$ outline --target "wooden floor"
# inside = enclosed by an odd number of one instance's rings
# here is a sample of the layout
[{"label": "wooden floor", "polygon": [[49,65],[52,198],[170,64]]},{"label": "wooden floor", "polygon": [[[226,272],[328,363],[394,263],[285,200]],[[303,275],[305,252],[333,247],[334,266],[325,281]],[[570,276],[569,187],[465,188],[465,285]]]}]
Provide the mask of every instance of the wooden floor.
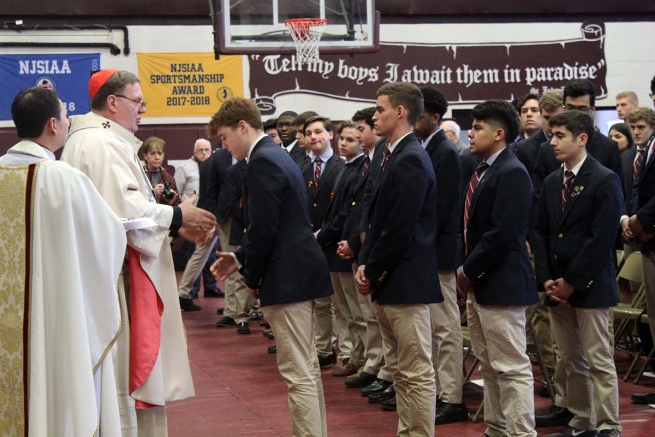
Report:
[{"label": "wooden floor", "polygon": [[[183,313],[188,339],[188,349],[195,386],[196,396],[187,400],[171,403],[167,409],[170,437],[274,436],[291,436],[291,426],[285,385],[276,368],[275,355],[267,354],[266,348],[274,342],[262,336],[262,329],[257,322],[250,323],[251,335],[237,335],[235,327],[215,328],[218,317],[216,309],[223,306],[223,299],[201,299],[197,301],[203,307],[201,312]],[[396,412],[382,412],[378,405],[369,404],[357,389],[347,389],[343,383],[344,379],[331,376],[331,368],[322,372],[326,402],[329,435],[335,437],[395,436],[397,417]],[[623,426],[623,437],[655,436],[655,409],[648,406],[632,404],[629,399],[630,393],[655,390],[655,379],[645,377],[639,386],[620,380],[620,419]],[[469,422],[435,426],[435,436],[478,437],[484,433],[485,424]],[[466,387],[464,400],[472,414],[482,400],[482,392],[474,387]],[[627,356],[616,357],[620,378],[624,375],[629,363]],[[549,400],[536,396],[536,407],[540,412],[549,408]],[[539,437],[559,430],[558,428],[538,428]]]}]

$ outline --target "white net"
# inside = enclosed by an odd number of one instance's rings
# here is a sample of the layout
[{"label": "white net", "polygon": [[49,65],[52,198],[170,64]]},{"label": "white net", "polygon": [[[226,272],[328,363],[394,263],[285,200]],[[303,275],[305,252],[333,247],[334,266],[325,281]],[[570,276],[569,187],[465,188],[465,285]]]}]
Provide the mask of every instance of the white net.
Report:
[{"label": "white net", "polygon": [[296,45],[297,51],[297,59],[300,64],[308,64],[319,60],[319,42],[327,23],[326,19],[295,19],[285,21],[286,26],[290,28],[290,33]]}]

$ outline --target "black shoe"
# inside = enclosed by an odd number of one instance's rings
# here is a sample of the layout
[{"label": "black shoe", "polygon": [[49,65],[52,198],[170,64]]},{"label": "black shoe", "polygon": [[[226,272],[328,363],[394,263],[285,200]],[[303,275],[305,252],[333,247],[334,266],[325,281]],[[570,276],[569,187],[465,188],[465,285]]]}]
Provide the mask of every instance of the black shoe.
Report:
[{"label": "black shoe", "polygon": [[219,315],[223,315],[224,313],[224,308],[217,308],[217,314]]},{"label": "black shoe", "polygon": [[375,375],[362,371],[359,375],[346,379],[343,383],[349,388],[362,388],[367,386],[372,383],[376,380],[376,375]]},{"label": "black shoe", "polygon": [[619,437],[622,435],[621,434],[618,430],[614,429],[605,429],[600,431],[597,435],[599,437]]},{"label": "black shoe", "polygon": [[535,415],[535,421],[537,427],[545,427],[560,426],[567,425],[569,421],[573,418],[573,414],[566,408],[556,406],[552,406],[547,414],[539,414]]},{"label": "black shoe", "polygon": [[550,434],[546,437],[595,437],[599,434],[594,430],[583,430],[577,429],[568,425],[561,431],[556,433]]},{"label": "black shoe", "polygon": [[365,397],[375,393],[380,393],[386,390],[393,383],[377,378],[374,382],[365,387],[360,390],[361,395]]},{"label": "black shoe", "polygon": [[198,297],[198,290],[191,290],[189,294],[191,300],[196,300]]},{"label": "black shoe", "polygon": [[321,369],[324,369],[332,367],[335,364],[336,360],[336,354],[333,352],[326,356],[318,356],[319,365]]},{"label": "black shoe", "polygon": [[386,411],[396,411],[397,409],[396,402],[396,398],[394,395],[394,397],[388,400],[381,403],[381,410]]},{"label": "black shoe", "polygon": [[368,396],[368,403],[381,403],[395,397],[395,390],[393,384],[386,389],[380,393],[375,393]]},{"label": "black shoe", "polygon": [[638,393],[632,394],[630,398],[634,403],[641,404],[655,404],[655,391],[650,391],[652,392],[644,393]]},{"label": "black shoe", "polygon": [[445,424],[463,421],[467,421],[469,417],[468,411],[466,407],[463,403],[456,404],[443,402],[439,401],[436,408],[435,417],[435,425]]},{"label": "black shoe", "polygon": [[263,318],[262,314],[257,312],[253,310],[251,310],[249,314],[250,320],[253,321],[258,321],[263,320]]},{"label": "black shoe", "polygon": [[220,320],[216,322],[216,326],[219,327],[225,327],[229,326],[236,325],[236,323],[234,319],[230,317],[226,316],[223,316]]},{"label": "black shoe", "polygon": [[[550,393],[549,393],[547,384],[543,384],[540,389],[538,393],[540,397],[549,398],[550,398]],[[555,392],[554,382],[552,378],[550,378],[550,382],[552,389],[553,387],[553,392]]]},{"label": "black shoe", "polygon": [[267,348],[267,353],[272,354],[276,354],[277,350],[276,345],[272,345]]},{"label": "black shoe", "polygon": [[237,334],[250,334],[250,329],[248,324],[244,322],[241,322],[237,324],[237,326],[236,330]]},{"label": "black shoe", "polygon": [[186,311],[197,311],[201,310],[201,307],[195,304],[191,299],[179,297],[179,301],[181,310]]},{"label": "black shoe", "polygon": [[270,329],[265,329],[263,332],[263,336],[271,340],[274,340],[274,334],[273,334],[271,329],[269,328]]},{"label": "black shoe", "polygon": [[204,293],[204,297],[207,298],[224,298],[225,296],[224,291],[223,293],[220,289],[216,288],[217,289],[208,289],[210,290],[205,289]]}]

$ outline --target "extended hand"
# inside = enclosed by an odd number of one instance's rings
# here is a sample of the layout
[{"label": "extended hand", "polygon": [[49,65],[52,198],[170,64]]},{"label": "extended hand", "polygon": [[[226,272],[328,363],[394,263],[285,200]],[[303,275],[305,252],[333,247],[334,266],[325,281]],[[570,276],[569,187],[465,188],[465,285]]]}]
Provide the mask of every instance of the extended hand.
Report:
[{"label": "extended hand", "polygon": [[210,212],[197,207],[194,205],[197,200],[197,196],[193,194],[193,196],[179,205],[182,212],[182,227],[195,230],[200,229],[203,231],[207,231],[212,230],[216,223],[216,217]]},{"label": "extended hand", "polygon": [[215,276],[217,280],[221,281],[225,281],[226,278],[238,270],[235,260],[229,252],[217,252],[218,259],[210,268],[211,273]]},{"label": "extended hand", "polygon": [[209,228],[205,230],[197,228],[187,228],[183,226],[179,230],[179,235],[187,240],[199,245],[204,245],[208,243],[214,235],[215,228],[213,227]]}]

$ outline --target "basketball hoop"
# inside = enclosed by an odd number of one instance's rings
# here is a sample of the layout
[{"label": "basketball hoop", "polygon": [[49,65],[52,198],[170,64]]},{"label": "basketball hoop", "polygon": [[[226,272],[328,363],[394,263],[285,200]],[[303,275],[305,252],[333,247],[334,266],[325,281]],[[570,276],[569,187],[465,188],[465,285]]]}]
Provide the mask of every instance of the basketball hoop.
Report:
[{"label": "basketball hoop", "polygon": [[290,28],[290,34],[296,45],[297,53],[297,57],[300,64],[308,64],[319,60],[319,43],[322,35],[327,23],[327,19],[311,18],[302,18],[300,19],[291,19],[285,21],[286,26]]}]

